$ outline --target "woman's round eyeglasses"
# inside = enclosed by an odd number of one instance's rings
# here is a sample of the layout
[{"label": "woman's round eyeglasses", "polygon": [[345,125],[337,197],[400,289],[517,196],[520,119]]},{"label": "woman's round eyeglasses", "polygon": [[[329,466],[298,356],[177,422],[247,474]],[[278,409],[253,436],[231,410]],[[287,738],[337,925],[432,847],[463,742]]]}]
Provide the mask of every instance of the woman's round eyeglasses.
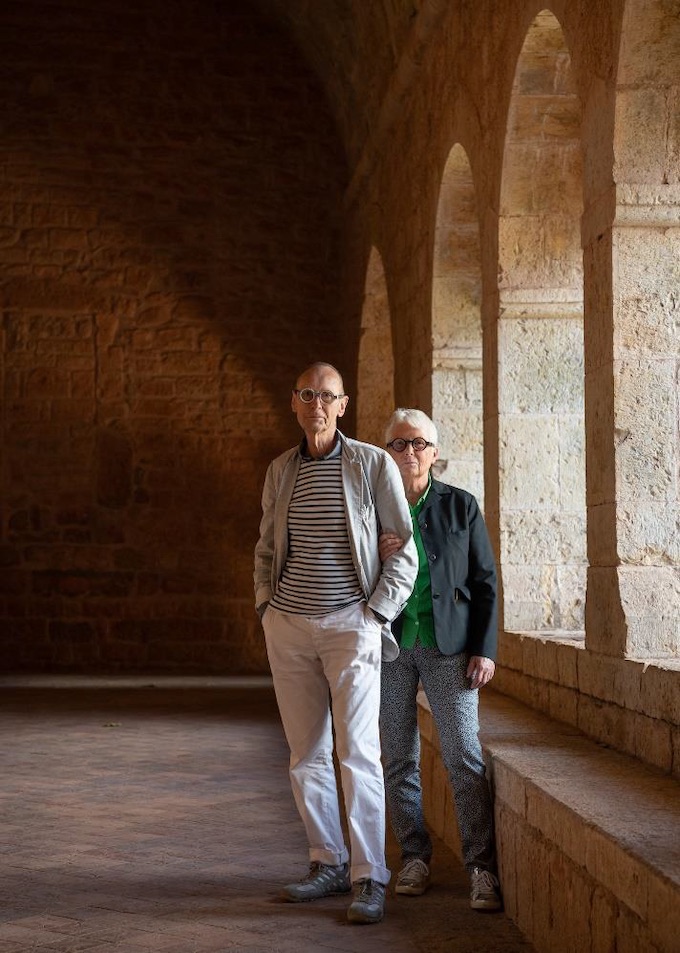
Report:
[{"label": "woman's round eyeglasses", "polygon": [[418,437],[411,440],[402,438],[396,438],[387,444],[387,447],[392,449],[397,452],[401,453],[406,449],[407,445],[411,445],[416,452],[422,452],[428,447],[433,447],[436,445],[432,442],[428,441],[421,437]]},{"label": "woman's round eyeglasses", "polygon": [[311,388],[305,388],[301,389],[295,389],[294,392],[303,403],[312,403],[318,396],[324,404],[331,405],[336,399],[346,396],[343,394],[335,394],[328,390],[317,391]]}]

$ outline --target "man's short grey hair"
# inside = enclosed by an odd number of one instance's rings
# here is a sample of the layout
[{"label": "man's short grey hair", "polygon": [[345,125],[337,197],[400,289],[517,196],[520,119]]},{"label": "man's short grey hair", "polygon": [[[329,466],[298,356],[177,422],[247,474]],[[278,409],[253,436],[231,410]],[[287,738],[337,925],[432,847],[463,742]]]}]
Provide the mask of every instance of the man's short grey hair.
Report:
[{"label": "man's short grey hair", "polygon": [[422,431],[426,438],[437,446],[438,444],[438,438],[437,429],[434,423],[426,413],[418,409],[412,408],[399,408],[393,412],[389,419],[385,429],[385,442],[388,443],[392,440],[392,435],[397,425],[403,423]]}]

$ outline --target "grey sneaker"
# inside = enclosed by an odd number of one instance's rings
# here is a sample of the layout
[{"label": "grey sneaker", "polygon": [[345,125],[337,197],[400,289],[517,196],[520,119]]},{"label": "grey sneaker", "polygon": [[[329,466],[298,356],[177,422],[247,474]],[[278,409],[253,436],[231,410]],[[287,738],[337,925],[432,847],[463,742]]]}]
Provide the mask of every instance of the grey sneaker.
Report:
[{"label": "grey sneaker", "polygon": [[502,906],[499,881],[491,871],[479,868],[473,868],[470,873],[471,881],[470,906],[474,910],[493,911],[500,910]]},{"label": "grey sneaker", "polygon": [[349,867],[347,863],[338,866],[328,865],[317,862],[311,862],[308,874],[303,879],[296,883],[286,885],[283,889],[281,895],[284,900],[291,902],[300,902],[318,899],[328,896],[347,893],[351,890],[351,884],[349,876]]},{"label": "grey sneaker", "polygon": [[426,891],[430,884],[430,873],[428,865],[419,858],[413,858],[406,862],[398,875],[397,882],[395,888],[395,893],[407,895],[421,895]]},{"label": "grey sneaker", "polygon": [[380,922],[384,915],[384,909],[386,886],[371,879],[358,880],[354,885],[354,898],[348,910],[347,917],[350,922],[361,924],[368,924]]}]

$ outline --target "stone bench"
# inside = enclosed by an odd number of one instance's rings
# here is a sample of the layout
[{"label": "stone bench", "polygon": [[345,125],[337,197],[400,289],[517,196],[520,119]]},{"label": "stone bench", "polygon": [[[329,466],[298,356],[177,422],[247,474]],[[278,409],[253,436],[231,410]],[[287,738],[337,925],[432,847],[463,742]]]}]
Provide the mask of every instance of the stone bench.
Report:
[{"label": "stone bench", "polygon": [[[606,953],[680,953],[680,782],[631,758],[589,740],[576,729],[547,717],[507,697],[485,688],[480,701],[481,737],[494,790],[500,876],[506,912],[540,953]],[[420,694],[420,715],[425,813],[432,830],[460,856],[460,844],[450,788],[440,757],[436,730],[425,696]]]}]

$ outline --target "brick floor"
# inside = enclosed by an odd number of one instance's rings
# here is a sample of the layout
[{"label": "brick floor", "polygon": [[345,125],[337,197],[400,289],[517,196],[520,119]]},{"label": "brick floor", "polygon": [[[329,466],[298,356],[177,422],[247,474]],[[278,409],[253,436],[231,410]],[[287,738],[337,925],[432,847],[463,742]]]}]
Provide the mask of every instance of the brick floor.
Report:
[{"label": "brick floor", "polygon": [[[37,950],[55,953],[208,953],[239,950],[243,953],[343,953],[474,951],[513,953],[533,950],[504,914],[478,914],[468,908],[466,874],[442,842],[437,842],[432,888],[423,898],[389,898],[385,921],[375,926],[354,926],[345,921],[347,898],[339,897],[300,906],[277,901],[278,885],[299,878],[306,868],[306,845],[287,781],[287,753],[269,685],[255,680],[247,684],[142,681],[138,684],[18,684],[0,680],[0,952],[15,953]],[[399,860],[391,842],[388,859],[395,870]]]}]

